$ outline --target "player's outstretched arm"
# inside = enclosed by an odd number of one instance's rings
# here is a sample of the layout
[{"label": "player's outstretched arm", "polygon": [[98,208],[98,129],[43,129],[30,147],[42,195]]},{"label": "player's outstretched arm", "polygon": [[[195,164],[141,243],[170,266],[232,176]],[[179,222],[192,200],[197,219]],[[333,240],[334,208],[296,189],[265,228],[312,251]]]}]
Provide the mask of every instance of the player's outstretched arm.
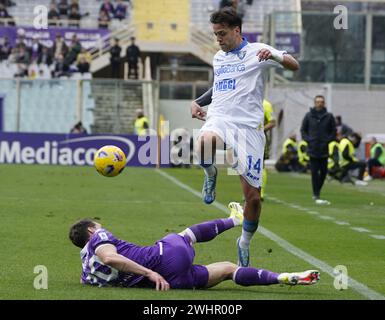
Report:
[{"label": "player's outstretched arm", "polygon": [[162,276],[155,272],[117,253],[115,245],[109,244],[105,244],[97,248],[95,254],[100,258],[103,263],[112,267],[124,273],[132,273],[145,276],[147,278],[156,284],[156,290],[169,290],[170,287],[168,283]]},{"label": "player's outstretched arm", "polygon": [[259,61],[263,61],[266,60],[271,59],[278,62],[279,63],[285,68],[292,71],[295,71],[299,69],[299,64],[297,60],[289,54],[283,54],[278,51],[274,51],[274,53],[270,50],[266,48],[263,49],[261,49],[257,54],[258,59],[259,57]]},{"label": "player's outstretched arm", "polygon": [[283,56],[283,60],[284,61],[280,62],[283,67],[289,70],[293,71],[297,71],[299,68],[299,64],[297,60],[289,54],[284,54]]}]

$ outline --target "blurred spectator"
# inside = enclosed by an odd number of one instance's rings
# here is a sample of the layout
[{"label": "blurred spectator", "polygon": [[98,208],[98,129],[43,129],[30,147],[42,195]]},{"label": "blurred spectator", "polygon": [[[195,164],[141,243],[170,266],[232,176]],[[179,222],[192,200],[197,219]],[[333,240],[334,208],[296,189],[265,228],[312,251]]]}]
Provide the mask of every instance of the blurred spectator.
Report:
[{"label": "blurred spectator", "polygon": [[110,20],[111,20],[107,12],[103,10],[102,9],[99,13],[98,23],[98,27],[102,29],[107,29],[109,26]]},{"label": "blurred spectator", "polygon": [[134,79],[138,79],[138,60],[140,56],[140,51],[139,47],[135,45],[135,37],[131,37],[131,45],[127,47],[126,52],[126,59],[128,63],[128,73],[127,77],[130,78],[133,71],[133,75]]},{"label": "blurred spectator", "polygon": [[366,163],[357,159],[355,155],[355,150],[359,147],[361,140],[361,136],[357,133],[353,133],[350,135],[342,139],[339,145],[340,151],[340,166],[342,171],[341,182],[353,182],[351,178],[351,172],[358,168],[358,174],[357,179],[354,183],[360,186],[366,186],[367,182],[363,181],[364,174],[366,167]]},{"label": "blurred spectator", "polygon": [[39,74],[39,68],[37,64],[35,63],[33,63],[28,66],[28,78],[32,80],[37,78]]},{"label": "blurred spectator", "polygon": [[17,56],[16,61],[18,63],[24,64],[28,65],[30,61],[30,56],[26,47],[24,46],[20,46]]},{"label": "blurred spectator", "polygon": [[58,25],[57,21],[58,21],[60,17],[59,12],[55,3],[53,1],[50,5],[50,9],[48,13],[48,19],[51,20],[48,24],[50,26],[56,26]]},{"label": "blurred spectator", "polygon": [[127,15],[127,5],[121,0],[117,0],[117,2],[114,13],[114,18],[121,20],[126,19]]},{"label": "blurred spectator", "polygon": [[68,47],[65,42],[60,33],[57,33],[56,36],[52,49],[52,54],[53,52],[54,59],[59,59],[57,58],[61,55],[66,56],[68,52]]},{"label": "blurred spectator", "polygon": [[367,181],[371,180],[379,174],[377,173],[376,175],[376,171],[378,172],[377,168],[384,168],[385,164],[385,150],[384,146],[380,143],[379,143],[375,137],[372,137],[370,141],[370,157],[367,163],[368,169],[368,176],[363,180]]},{"label": "blurred spectator", "polygon": [[219,6],[220,9],[227,7],[232,7],[233,5],[233,0],[221,0]]},{"label": "blurred spectator", "polygon": [[[0,3],[0,26],[9,25],[10,25],[14,26],[15,24],[13,20],[13,18],[8,12],[4,5],[5,4]],[[11,19],[7,21],[2,21],[1,19]]]},{"label": "blurred spectator", "polygon": [[335,117],[335,118],[337,133],[339,135],[343,137],[347,137],[353,134],[353,129],[351,128],[347,125],[343,123],[342,122],[342,117],[339,115]]},{"label": "blurred spectator", "polygon": [[77,59],[77,68],[80,73],[85,73],[89,72],[90,67],[90,63],[89,63],[84,55],[80,56],[79,54],[80,58]]},{"label": "blurred spectator", "polygon": [[110,17],[114,16],[114,7],[110,0],[104,0],[104,1],[100,8],[99,12],[104,11],[105,11],[109,18],[112,18]]},{"label": "blurred spectator", "polygon": [[70,65],[74,62],[76,61],[78,55],[81,51],[81,45],[77,38],[77,35],[75,34],[74,33],[71,41],[71,45],[70,45],[68,54],[65,57],[65,64]]},{"label": "blurred spectator", "polygon": [[28,47],[28,43],[25,37],[25,30],[23,28],[19,28],[17,31],[17,37],[15,43],[15,47],[21,48],[19,47],[23,46]]},{"label": "blurred spectator", "polygon": [[27,75],[29,62],[30,62],[30,56],[25,46],[20,46],[18,50],[18,52],[16,56],[16,61],[18,69],[17,74],[16,72],[15,77],[23,77]]},{"label": "blurred spectator", "polygon": [[70,131],[70,133],[76,134],[87,133],[87,131],[83,126],[81,121],[80,121],[74,125],[74,126]]},{"label": "blurred spectator", "polygon": [[139,136],[143,136],[146,135],[149,127],[149,123],[148,118],[144,116],[144,113],[142,109],[137,109],[136,112],[136,118],[134,126],[134,133]]},{"label": "blurred spectator", "polygon": [[79,59],[83,59],[83,58],[90,64],[92,60],[92,57],[89,51],[88,52],[85,48],[81,48],[81,50],[79,54],[77,56],[77,63],[81,60]]},{"label": "blurred spectator", "polygon": [[5,6],[3,7],[8,7],[15,6],[16,4],[16,3],[10,0],[0,0],[0,4],[2,4]]},{"label": "blurred spectator", "polygon": [[60,0],[60,1],[57,7],[59,12],[60,18],[62,18],[66,19],[68,16],[69,8],[68,1],[66,0]]},{"label": "blurred spectator", "polygon": [[19,49],[18,47],[15,47],[11,49],[11,52],[9,56],[8,57],[8,62],[12,64],[12,63],[16,63],[17,58]]},{"label": "blurred spectator", "polygon": [[79,28],[80,24],[81,15],[80,15],[78,10],[76,6],[75,6],[71,8],[70,13],[68,17],[68,18],[70,21],[68,24],[69,27],[72,27]]},{"label": "blurred spectator", "polygon": [[37,60],[37,64],[44,64],[48,66],[50,66],[51,65],[53,61],[51,52],[50,51],[48,47],[43,46],[40,55],[39,55]]},{"label": "blurred spectator", "polygon": [[80,12],[80,7],[78,1],[79,0],[71,0],[71,2],[69,6],[69,11],[71,12],[73,8],[76,8],[77,12]]},{"label": "blurred spectator", "polygon": [[64,62],[64,58],[62,54],[60,54],[57,59],[55,65],[54,69],[51,76],[55,78],[63,76],[68,76],[69,74],[69,65],[68,65]]},{"label": "blurred spectator", "polygon": [[112,73],[111,76],[113,78],[119,78],[119,73],[121,66],[121,60],[120,58],[121,54],[121,50],[122,50],[119,44],[119,40],[120,39],[116,38],[114,40],[114,45],[111,47],[110,52],[110,60]]},{"label": "blurred spectator", "polygon": [[9,41],[8,37],[5,37],[0,39],[0,61],[5,60],[7,60],[11,53],[12,49],[11,45]]},{"label": "blurred spectator", "polygon": [[33,37],[32,44],[30,48],[30,52],[31,60],[32,62],[37,61],[38,58],[42,51],[43,46],[40,44],[39,39],[37,35],[34,35]]},{"label": "blurred spectator", "polygon": [[282,154],[275,164],[275,167],[278,172],[282,172],[299,171],[298,154],[296,138],[296,134],[292,133],[284,142],[282,149]]},{"label": "blurred spectator", "polygon": [[18,63],[17,66],[17,70],[15,74],[14,75],[15,78],[23,78],[27,76],[28,74],[28,67],[27,65],[22,63]]}]

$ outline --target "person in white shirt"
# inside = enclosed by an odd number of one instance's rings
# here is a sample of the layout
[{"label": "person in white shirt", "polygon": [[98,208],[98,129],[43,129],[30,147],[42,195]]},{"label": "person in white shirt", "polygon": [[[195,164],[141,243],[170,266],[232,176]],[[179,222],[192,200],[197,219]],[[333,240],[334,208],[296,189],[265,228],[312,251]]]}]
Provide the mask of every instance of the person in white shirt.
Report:
[{"label": "person in white shirt", "polygon": [[[264,145],[265,145],[263,100],[265,80],[270,67],[283,67],[293,71],[298,70],[299,64],[291,55],[262,43],[249,43],[241,34],[242,20],[232,8],[224,8],[212,14],[210,19],[214,33],[221,48],[213,58],[214,79],[213,88],[191,103],[191,111],[192,117],[205,121],[198,138],[197,151],[205,176],[202,192],[203,200],[207,205],[215,201],[216,191],[217,170],[214,164],[215,152],[218,147],[232,148],[236,160],[233,166],[239,174],[245,202],[243,227],[241,236],[237,239],[238,257],[238,264],[245,267],[249,265],[249,251],[250,241],[258,226],[261,208],[260,191],[262,177]],[[210,104],[207,113],[202,107]]]}]

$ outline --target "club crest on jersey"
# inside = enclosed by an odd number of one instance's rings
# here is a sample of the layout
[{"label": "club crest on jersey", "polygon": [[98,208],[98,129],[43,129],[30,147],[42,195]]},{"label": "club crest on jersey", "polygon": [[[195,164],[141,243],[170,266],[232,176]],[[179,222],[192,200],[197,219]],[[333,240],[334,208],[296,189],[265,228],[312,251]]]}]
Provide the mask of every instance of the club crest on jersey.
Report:
[{"label": "club crest on jersey", "polygon": [[241,60],[245,57],[246,53],[245,49],[244,51],[239,51],[237,54],[238,58]]}]

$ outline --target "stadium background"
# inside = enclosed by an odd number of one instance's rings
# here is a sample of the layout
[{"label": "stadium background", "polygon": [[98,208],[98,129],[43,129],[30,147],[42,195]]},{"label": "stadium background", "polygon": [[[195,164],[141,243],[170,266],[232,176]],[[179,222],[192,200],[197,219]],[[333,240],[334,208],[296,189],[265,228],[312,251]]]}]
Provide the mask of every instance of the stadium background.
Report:
[{"label": "stadium background", "polygon": [[[68,77],[51,79],[50,75],[13,78],[17,66],[7,61],[0,62],[0,160],[5,182],[1,188],[10,187],[1,194],[6,205],[0,210],[4,222],[14,234],[11,238],[17,242],[17,232],[26,232],[22,225],[26,221],[35,226],[43,224],[47,228],[53,224],[39,218],[40,210],[45,212],[44,216],[66,225],[53,228],[61,233],[80,213],[68,211],[80,207],[84,215],[101,215],[106,223],[119,226],[119,212],[129,205],[137,214],[150,217],[155,209],[160,220],[146,225],[137,217],[138,231],[132,235],[138,241],[154,241],[145,228],[161,224],[165,231],[212,216],[212,210],[200,204],[197,198],[191,198],[168,180],[162,181],[158,173],[130,167],[118,180],[105,181],[89,168],[51,166],[25,166],[21,164],[92,164],[92,151],[108,142],[130,146],[129,140],[139,147],[137,139],[132,135],[136,108],[143,108],[153,129],[159,131],[161,119],[169,121],[169,130],[158,132],[165,136],[179,127],[191,132],[202,124],[190,118],[189,104],[209,87],[212,81],[211,59],[217,47],[208,22],[210,14],[218,7],[219,1],[189,0],[133,0],[127,19],[111,21],[109,29],[99,29],[97,19],[101,1],[79,1],[81,12],[89,12],[88,16],[81,19],[79,28],[71,28],[64,19],[61,27],[49,27],[49,31],[33,29],[33,8],[38,5],[50,6],[48,0],[14,0],[15,5],[7,8],[16,25],[9,25],[9,19],[1,20],[0,37],[7,34],[13,41],[20,33],[25,33],[27,43],[37,36],[44,45],[50,46],[56,33],[60,32],[68,42],[75,32],[83,45],[92,55],[91,71],[82,75],[76,72]],[[325,94],[328,109],[362,134],[365,142],[374,134],[385,143],[384,116],[385,86],[385,4],[379,1],[345,1],[255,0],[246,2],[243,32],[250,40],[258,40],[286,50],[298,59],[301,65],[300,72],[274,71],[269,76],[266,97],[273,103],[279,122],[273,133],[272,159],[277,159],[282,143],[289,133],[298,131],[301,120],[316,94]],[[309,200],[304,195],[310,189],[307,176],[279,175],[272,173],[266,204],[266,225],[277,226],[277,234],[335,266],[339,261],[339,254],[328,252],[328,246],[336,246],[348,264],[361,266],[352,272],[361,282],[383,295],[385,291],[384,279],[378,283],[372,282],[370,275],[383,268],[384,228],[384,189],[381,182],[375,182],[365,191],[330,183],[326,191],[336,207],[322,209],[321,216],[328,217],[316,220],[319,227],[312,236],[319,240],[322,248],[308,245],[306,237],[292,239],[296,226],[305,230],[313,218],[311,213],[302,220],[299,212],[313,211]],[[109,52],[112,38],[119,38],[123,56],[132,35],[141,49],[140,74],[138,81],[127,79],[127,64],[121,66],[120,79],[110,79]],[[304,295],[280,295],[279,289],[262,289],[261,296],[268,299],[379,298],[357,284],[344,295],[332,291],[332,276],[320,292],[305,289]],[[200,189],[201,171],[189,170],[169,171],[165,173],[180,180],[196,190]],[[1,296],[11,298],[68,298],[63,289],[60,293],[39,295],[21,286],[15,291],[4,291]],[[238,182],[226,176],[220,203],[240,199]],[[348,7],[348,30],[337,30],[332,27],[337,14],[332,11],[338,3]],[[84,207],[80,198],[74,197],[80,189],[84,197],[110,199],[101,208],[114,211],[109,217],[94,203]],[[279,264],[264,256],[263,248],[276,245],[271,238],[255,241],[263,261],[274,270]],[[70,128],[80,120],[90,134],[100,135],[96,139],[69,135]],[[281,251],[280,265],[304,266],[304,261],[277,247]],[[167,204],[168,194],[149,195],[148,190],[159,190],[165,184],[178,198]],[[345,219],[352,227],[370,231],[339,230],[339,224],[331,225],[330,219]],[[204,259],[234,259],[233,255],[214,255],[202,248]],[[138,163],[136,153],[132,161],[134,166],[157,166],[159,157],[155,156],[146,164]],[[280,217],[297,222],[287,230],[272,217]],[[78,270],[75,262],[70,262],[76,272],[67,271],[66,280],[71,281]],[[234,250],[235,233],[227,236],[229,251]],[[52,161],[57,148],[63,152],[60,161]],[[12,256],[19,272],[23,271],[23,262]],[[73,250],[60,241],[60,246],[73,258]],[[134,297],[145,298],[159,297],[138,292]],[[362,252],[348,251],[357,241]],[[186,203],[191,203],[196,209],[184,213]],[[363,275],[366,260],[371,266],[368,275]],[[33,252],[42,245],[37,241],[31,244]],[[238,300],[251,297],[232,292]],[[23,209],[32,211],[26,218],[22,214]],[[290,190],[293,180],[298,186],[297,190]],[[103,297],[87,291],[87,297]],[[111,297],[125,298],[119,291]],[[17,279],[11,274],[8,285]],[[231,298],[220,292],[218,298]],[[185,291],[183,297],[195,298]],[[37,262],[38,254],[31,259]],[[197,298],[206,297],[202,292]],[[86,183],[90,189],[83,190]]]}]

